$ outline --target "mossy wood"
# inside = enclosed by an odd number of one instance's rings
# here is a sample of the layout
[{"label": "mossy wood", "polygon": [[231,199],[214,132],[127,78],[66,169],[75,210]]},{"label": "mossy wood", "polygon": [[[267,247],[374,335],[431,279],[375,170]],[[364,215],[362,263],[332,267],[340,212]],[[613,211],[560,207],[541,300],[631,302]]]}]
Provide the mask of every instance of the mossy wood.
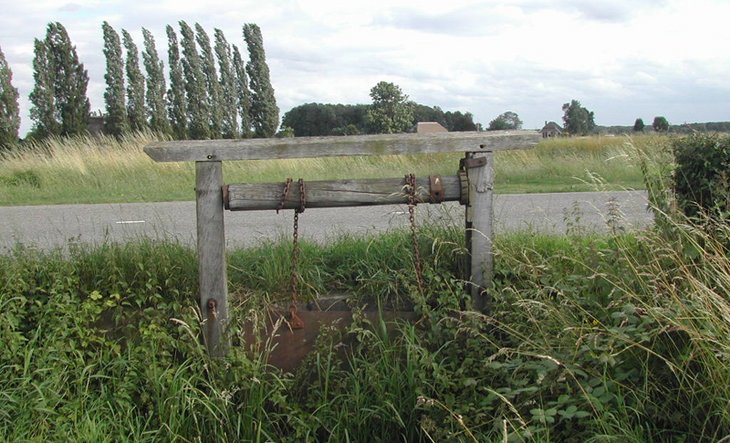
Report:
[{"label": "mossy wood", "polygon": [[531,148],[539,142],[541,135],[534,131],[491,131],[487,132],[463,132],[424,134],[385,134],[375,135],[250,139],[193,140],[158,142],[147,145],[144,150],[153,160],[160,162],[201,161],[255,160],[353,156],[424,154],[444,152],[480,152]]},{"label": "mossy wood", "polygon": [[[322,181],[306,181],[305,186],[306,208],[344,207],[401,204],[408,204],[408,197],[404,190],[405,182],[404,178],[384,178],[382,179],[334,180]],[[224,187],[224,200],[227,209],[234,211],[253,210],[273,210],[279,208],[285,183],[274,183],[231,184]],[[445,176],[432,179],[440,181],[442,188],[441,201],[459,201],[462,197],[459,176]],[[418,177],[416,195],[419,202],[432,203],[430,191],[431,185],[429,177]],[[299,187],[293,185],[281,209],[294,209],[299,206],[300,194]]]}]

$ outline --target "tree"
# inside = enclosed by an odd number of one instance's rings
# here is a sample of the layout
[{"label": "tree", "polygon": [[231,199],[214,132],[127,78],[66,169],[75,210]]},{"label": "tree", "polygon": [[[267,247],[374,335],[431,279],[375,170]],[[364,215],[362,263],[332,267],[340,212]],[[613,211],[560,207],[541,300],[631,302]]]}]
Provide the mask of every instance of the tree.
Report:
[{"label": "tree", "polygon": [[206,88],[206,81],[199,55],[195,43],[195,36],[193,30],[189,27],[185,21],[180,21],[181,33],[182,37],[181,42],[183,56],[182,63],[183,71],[185,78],[185,86],[187,101],[188,126],[189,136],[193,139],[210,139],[208,95]]},{"label": "tree", "polygon": [[589,111],[580,104],[578,100],[573,100],[569,103],[565,103],[562,108],[564,112],[563,120],[565,129],[571,134],[578,134],[585,135],[595,130],[596,125],[594,121],[594,113]]},{"label": "tree", "polygon": [[514,112],[510,111],[507,111],[497,117],[489,123],[488,130],[516,130],[522,128],[522,122],[518,115]]},{"label": "tree", "polygon": [[273,86],[271,85],[269,69],[266,60],[261,31],[258,25],[249,23],[243,26],[243,34],[248,47],[249,55],[249,61],[246,65],[246,71],[249,78],[251,94],[251,118],[256,137],[270,137],[274,135],[279,125],[279,109],[276,103]]},{"label": "tree", "polygon": [[236,78],[238,105],[238,113],[241,118],[240,126],[241,130],[241,137],[246,138],[251,136],[252,125],[251,112],[251,94],[248,85],[248,81],[242,57],[237,46],[232,44],[233,54],[233,68]]},{"label": "tree", "polygon": [[200,24],[196,23],[195,27],[196,31],[196,40],[201,52],[201,66],[204,76],[207,93],[207,103],[209,111],[209,118],[210,134],[211,138],[220,138],[221,134],[223,117],[222,93],[221,86],[218,80],[213,53],[209,37]]},{"label": "tree", "polygon": [[30,116],[34,123],[31,133],[32,137],[41,138],[60,134],[60,124],[57,118],[56,113],[53,70],[49,60],[48,49],[45,41],[34,39],[34,53],[33,66],[34,88],[30,94],[29,98],[31,103]]},{"label": "tree", "polygon": [[436,106],[432,107],[412,102],[411,105],[413,117],[412,125],[415,125],[419,122],[436,122],[445,127],[447,126],[444,111],[440,107]]},{"label": "tree", "polygon": [[20,123],[19,109],[18,100],[19,96],[18,91],[12,84],[12,71],[6,60],[2,50],[0,47],[0,148],[14,145],[18,140],[18,134]]},{"label": "tree", "polygon": [[370,94],[372,100],[372,104],[368,114],[369,129],[371,133],[397,133],[407,131],[412,125],[413,116],[411,107],[408,101],[408,96],[404,94],[398,86],[392,83],[381,81],[371,89]]},{"label": "tree", "polygon": [[106,115],[104,121],[104,130],[107,134],[118,136],[129,130],[125,101],[124,74],[121,43],[117,32],[105,21],[102,26],[104,41],[104,47],[103,52],[106,59],[106,73],[104,77],[107,85],[104,95],[106,107]]},{"label": "tree", "polygon": [[238,90],[236,74],[233,67],[232,62],[231,48],[226,39],[223,33],[220,29],[215,29],[215,50],[219,65],[221,96],[221,108],[222,120],[221,133],[224,138],[238,138],[240,134],[238,127],[237,117],[238,113]]},{"label": "tree", "polygon": [[122,31],[123,43],[126,50],[126,71],[128,83],[127,84],[127,113],[131,130],[136,131],[140,131],[147,128],[146,113],[144,101],[145,94],[144,81],[144,77],[139,66],[139,56],[138,49],[129,33],[123,29]]},{"label": "tree", "polygon": [[154,37],[149,30],[142,28],[144,42],[143,61],[147,75],[146,80],[146,101],[149,117],[149,126],[152,131],[166,135],[172,132],[170,123],[166,114],[165,99],[166,87],[162,61],[159,58],[155,43]]},{"label": "tree", "polygon": [[633,131],[636,132],[643,132],[645,127],[645,125],[642,118],[637,118],[635,121],[633,128]]},{"label": "tree", "polygon": [[449,132],[468,131],[475,131],[478,129],[473,120],[473,115],[469,112],[462,113],[461,111],[454,111],[456,112],[447,111],[444,116],[446,120],[446,127]]},{"label": "tree", "polygon": [[45,41],[41,42],[37,40],[35,46],[34,69],[35,86],[30,96],[32,105],[31,117],[35,122],[33,136],[59,135],[64,136],[82,134],[87,130],[90,106],[86,93],[88,84],[88,73],[79,61],[75,46],[73,46],[66,30],[59,22],[48,24]]},{"label": "tree", "polygon": [[167,95],[168,105],[168,114],[173,134],[176,139],[186,139],[188,134],[187,129],[187,110],[185,94],[185,84],[182,71],[177,37],[172,26],[167,25],[166,30],[168,41],[168,62],[170,73],[170,88]]},{"label": "tree", "polygon": [[308,103],[296,107],[285,113],[282,119],[282,127],[287,127],[291,129],[296,136],[322,136],[331,135],[332,131],[340,126],[335,110],[335,106],[331,105],[315,103]]},{"label": "tree", "polygon": [[662,116],[658,116],[654,118],[652,125],[653,129],[657,132],[664,132],[668,131],[669,127],[669,123],[667,119]]}]

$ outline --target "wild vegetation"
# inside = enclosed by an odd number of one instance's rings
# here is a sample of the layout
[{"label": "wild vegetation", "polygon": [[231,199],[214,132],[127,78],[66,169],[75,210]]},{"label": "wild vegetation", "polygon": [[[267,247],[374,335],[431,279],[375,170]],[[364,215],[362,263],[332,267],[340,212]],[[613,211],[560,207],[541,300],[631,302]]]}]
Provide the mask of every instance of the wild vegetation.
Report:
[{"label": "wild vegetation", "polygon": [[[194,165],[187,163],[155,163],[142,152],[142,147],[158,138],[148,133],[120,137],[80,137],[68,139],[51,138],[6,152],[0,152],[0,202],[10,205],[56,203],[149,202],[193,199]],[[583,191],[643,188],[640,165],[637,161],[637,147],[657,155],[672,155],[663,148],[666,139],[660,136],[647,136],[630,139],[623,137],[600,137],[545,140],[532,150],[496,153],[496,191],[500,193]],[[461,154],[383,158],[374,157],[332,158],[242,162],[224,162],[224,178],[227,183],[284,181],[286,177],[302,177],[307,180],[342,178],[399,177],[407,173],[419,175],[456,175]]]},{"label": "wild vegetation", "polygon": [[338,290],[352,294],[355,302],[402,298],[412,303],[421,320],[389,331],[382,322],[359,319],[348,331],[325,330],[303,367],[289,375],[266,365],[267,352],[252,354],[245,352],[242,327],[245,320],[260,325],[262,306],[286,295],[291,245],[277,242],[229,253],[229,274],[232,295],[231,352],[225,359],[209,359],[201,345],[194,251],[178,244],[143,242],[43,252],[21,246],[0,257],[0,305],[4,313],[0,328],[0,441],[342,441],[671,442],[717,442],[730,436],[730,299],[730,226],[721,218],[699,214],[689,218],[673,210],[666,144],[654,151],[635,146],[658,223],[647,231],[625,232],[618,214],[610,220],[608,234],[549,236],[527,231],[496,237],[496,273],[489,312],[470,312],[458,271],[464,255],[462,230],[434,225],[419,229],[419,244],[427,290],[421,294],[416,286],[408,232],[394,232],[374,238],[343,238],[329,245],[302,244],[301,277],[307,297]]},{"label": "wild vegetation", "polygon": [[[728,225],[718,226],[720,237],[710,237],[690,224],[676,223],[674,232],[617,233],[606,236],[551,237],[528,232],[497,238],[497,276],[488,315],[463,310],[462,282],[453,274],[462,253],[460,231],[430,228],[420,234],[428,293],[418,295],[409,256],[393,252],[407,250],[407,233],[393,233],[380,238],[345,239],[328,246],[304,245],[302,278],[310,295],[334,290],[412,299],[423,320],[387,333],[382,324],[359,321],[347,333],[334,330],[321,335],[316,351],[296,374],[284,374],[266,366],[266,354],[248,355],[241,345],[243,320],[256,322],[263,302],[283,295],[288,265],[289,245],[276,243],[230,254],[230,278],[236,299],[232,309],[233,350],[226,359],[210,360],[200,344],[194,251],[180,245],[143,243],[74,249],[67,255],[20,248],[0,258],[0,304],[3,308],[0,395],[0,439],[7,441],[444,441],[718,441],[730,433],[728,362],[730,357]],[[345,337],[349,353],[340,353]]]}]

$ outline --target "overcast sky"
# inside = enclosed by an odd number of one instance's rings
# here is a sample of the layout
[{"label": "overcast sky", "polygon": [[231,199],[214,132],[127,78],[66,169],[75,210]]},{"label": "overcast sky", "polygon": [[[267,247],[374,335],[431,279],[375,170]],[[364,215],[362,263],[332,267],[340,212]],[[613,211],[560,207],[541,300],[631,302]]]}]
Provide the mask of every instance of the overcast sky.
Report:
[{"label": "overcast sky", "polygon": [[21,96],[21,137],[30,127],[28,96],[32,89],[33,38],[43,39],[48,22],[59,21],[65,26],[90,77],[88,93],[93,110],[103,110],[105,64],[101,23],[106,20],[119,32],[127,28],[142,49],[142,26],[154,33],[161,58],[167,62],[166,24],[172,24],[179,32],[178,20],[201,24],[212,38],[214,28],[222,28],[229,42],[245,48],[241,25],[251,22],[260,25],[281,116],[292,107],[309,102],[357,104],[370,102],[369,89],[381,80],[395,82],[414,101],[452,111],[469,111],[483,125],[507,110],[517,112],[527,128],[540,128],[546,120],[561,122],[562,104],[575,98],[594,113],[598,125],[631,125],[639,116],[649,125],[656,115],[664,115],[671,124],[730,120],[730,0],[512,0],[500,1],[432,0],[407,1],[397,0],[250,0],[0,0],[0,46],[14,73],[13,81]]}]

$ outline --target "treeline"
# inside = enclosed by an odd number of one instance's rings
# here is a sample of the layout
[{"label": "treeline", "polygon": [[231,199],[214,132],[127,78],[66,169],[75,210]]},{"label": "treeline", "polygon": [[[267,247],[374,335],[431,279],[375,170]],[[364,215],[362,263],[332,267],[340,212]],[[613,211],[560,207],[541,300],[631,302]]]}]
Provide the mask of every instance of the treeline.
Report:
[{"label": "treeline", "polygon": [[[270,79],[260,28],[255,24],[243,24],[242,32],[248,51],[248,60],[245,64],[238,46],[228,43],[221,29],[215,29],[213,42],[203,27],[196,23],[194,29],[184,21],[179,21],[179,33],[170,25],[166,26],[168,74],[164,73],[164,63],[157,50],[155,39],[149,30],[142,28],[143,44],[140,64],[140,52],[130,33],[123,28],[120,35],[107,21],[102,24],[106,70],[105,110],[103,132],[117,136],[131,131],[150,130],[179,139],[205,139],[251,137],[269,137],[275,134],[279,124],[279,113]],[[84,134],[89,129],[90,105],[87,95],[89,77],[64,26],[56,22],[48,24],[45,39],[35,39],[33,64],[34,88],[30,94],[32,129],[28,136],[35,138]],[[11,85],[12,73],[0,49],[0,146],[14,144],[18,139],[19,119],[17,90]]]},{"label": "treeline", "polygon": [[[378,104],[332,104],[308,103],[293,108],[283,115],[282,127],[290,129],[295,136],[317,136],[371,134],[384,132],[380,121],[373,117],[373,110]],[[419,122],[437,122],[450,131],[472,131],[481,130],[481,125],[473,121],[473,115],[468,112],[463,113],[459,111],[453,112],[449,111],[445,112],[437,106],[433,107],[412,102],[402,104],[407,108],[405,115],[408,129],[412,128]]]},{"label": "treeline", "polygon": [[[152,34],[143,27],[144,49],[142,54],[146,76],[140,71],[138,50],[129,33],[122,29],[122,39],[106,21],[102,26],[107,69],[105,98],[106,108],[104,131],[109,134],[118,135],[131,131],[149,129],[180,139],[202,139],[254,137],[271,137],[278,127],[279,114],[265,56],[260,28],[254,24],[243,25],[244,39],[248,47],[249,59],[245,66],[238,47],[228,43],[221,29],[214,29],[214,44],[201,25],[196,23],[193,30],[185,21],[180,21],[180,40],[172,26],[165,27],[168,40],[168,62],[170,85],[166,87],[162,61],[159,57]],[[122,45],[127,59],[122,58]]]},{"label": "treeline", "polygon": [[667,123],[667,127],[658,131],[651,125],[642,126],[637,129],[637,125],[631,126],[623,126],[619,125],[613,126],[596,126],[596,133],[601,134],[613,134],[617,135],[624,134],[628,134],[640,132],[661,132],[673,134],[712,133],[730,133],[730,121],[728,122],[686,123],[675,125]]}]

